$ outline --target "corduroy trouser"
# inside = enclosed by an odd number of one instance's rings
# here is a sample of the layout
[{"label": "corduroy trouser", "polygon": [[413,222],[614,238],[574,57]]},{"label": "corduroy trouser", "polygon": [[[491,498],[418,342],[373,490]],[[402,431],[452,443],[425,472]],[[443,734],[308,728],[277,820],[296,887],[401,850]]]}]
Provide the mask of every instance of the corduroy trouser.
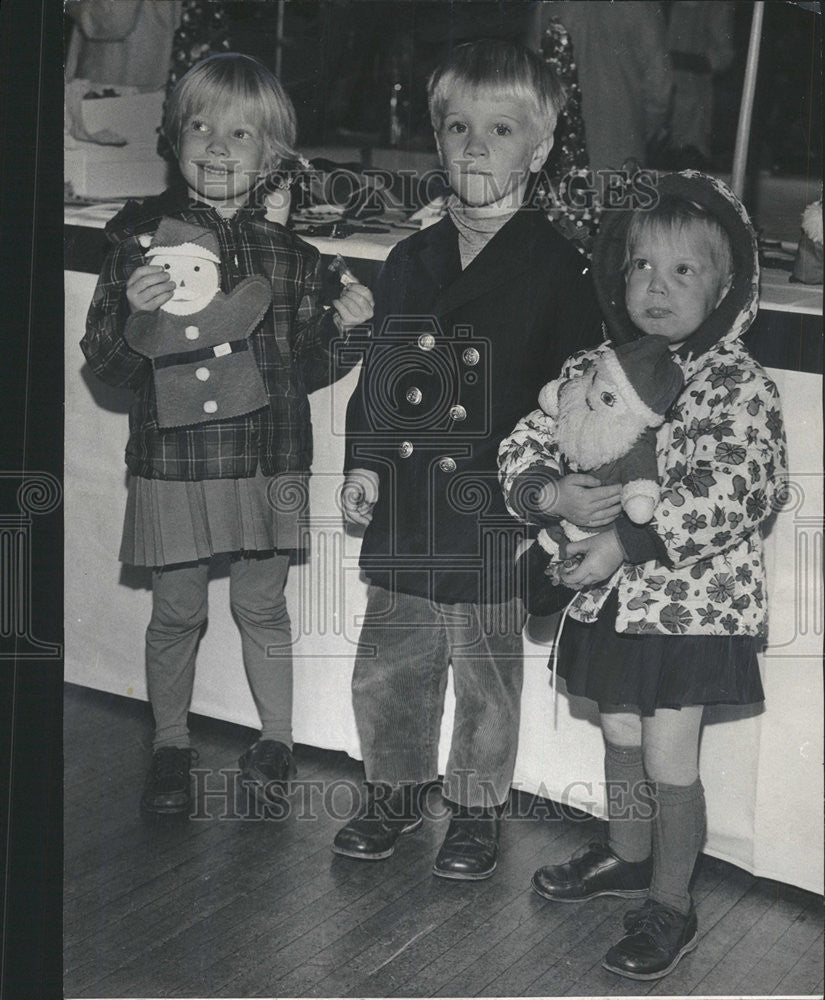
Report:
[{"label": "corduroy trouser", "polygon": [[352,683],[354,709],[368,781],[396,785],[406,782],[422,783],[438,777],[438,745],[449,666],[452,666],[456,701],[452,740],[444,777],[444,795],[461,806],[492,806],[506,802],[512,780],[518,743],[523,668],[522,631],[525,616],[520,599],[503,604],[479,605],[470,603],[442,604],[414,595],[392,592],[370,585]]}]

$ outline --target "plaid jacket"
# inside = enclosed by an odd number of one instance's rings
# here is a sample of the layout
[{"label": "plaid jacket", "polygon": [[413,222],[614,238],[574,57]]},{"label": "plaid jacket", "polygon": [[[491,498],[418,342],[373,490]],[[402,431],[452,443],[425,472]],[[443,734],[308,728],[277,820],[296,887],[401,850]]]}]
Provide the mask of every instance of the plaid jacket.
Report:
[{"label": "plaid jacket", "polygon": [[[93,297],[81,346],[90,367],[106,384],[134,388],[136,396],[130,411],[126,463],[131,473],[147,478],[194,481],[203,479],[252,477],[259,466],[265,475],[308,472],[312,461],[312,436],[308,393],[340,378],[354,362],[336,363],[336,343],[342,340],[330,311],[320,305],[320,256],[315,249],[279,225],[265,221],[262,210],[244,206],[232,219],[222,219],[211,207],[189,200],[183,191],[171,189],[140,204],[130,201],[106,228],[107,237],[114,244],[105,261]],[[245,277],[262,274],[272,285],[272,305],[250,340],[267,392],[270,405],[249,415],[163,431],[158,427],[151,362],[130,349],[122,334],[129,312],[124,285],[134,269],[145,262],[138,236],[154,232],[164,214],[211,228],[221,248],[221,289],[228,293]]]}]

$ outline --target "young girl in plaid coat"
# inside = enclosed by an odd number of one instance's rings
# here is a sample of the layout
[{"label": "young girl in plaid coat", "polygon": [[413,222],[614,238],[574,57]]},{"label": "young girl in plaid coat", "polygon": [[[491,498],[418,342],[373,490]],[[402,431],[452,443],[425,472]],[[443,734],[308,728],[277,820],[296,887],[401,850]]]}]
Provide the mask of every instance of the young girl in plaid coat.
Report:
[{"label": "young girl in plaid coat", "polygon": [[[228,52],[201,61],[181,79],[167,103],[163,131],[176,153],[180,177],[166,192],[141,204],[130,201],[106,228],[112,244],[93,297],[81,346],[92,370],[106,383],[134,389],[126,457],[130,478],[120,560],[152,568],[153,609],[146,636],[147,682],[155,723],[153,757],[142,798],[143,808],[156,813],[186,812],[191,804],[190,766],[195,757],[187,727],[198,641],[207,613],[207,577],[210,559],[218,553],[230,553],[230,602],[241,633],[244,664],[262,724],[261,738],[239,759],[244,779],[264,800],[276,796],[294,774],[291,725],[292,697],[291,629],[284,593],[291,550],[299,546],[298,517],[305,514],[312,445],[308,393],[342,376],[344,368],[335,364],[335,342],[372,315],[372,294],[361,284],[349,283],[329,311],[320,304],[319,253],[268,216],[261,181],[285,159],[294,157],[295,112],[279,81],[253,58]],[[206,244],[218,250],[221,291],[230,294],[245,278],[261,275],[271,288],[271,304],[247,341],[261,376],[267,404],[244,415],[168,428],[159,426],[152,361],[129,347],[123,333],[130,314],[155,312],[172,299],[176,286],[162,266],[146,262],[145,253],[162,220],[200,229]]]}]

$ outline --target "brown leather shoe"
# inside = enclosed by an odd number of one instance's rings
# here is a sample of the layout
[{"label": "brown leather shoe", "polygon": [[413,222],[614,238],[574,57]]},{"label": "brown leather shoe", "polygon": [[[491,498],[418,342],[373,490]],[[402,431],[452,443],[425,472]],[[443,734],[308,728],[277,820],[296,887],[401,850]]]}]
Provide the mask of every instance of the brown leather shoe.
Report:
[{"label": "brown leather shoe", "polygon": [[648,891],[652,875],[652,857],[637,863],[625,861],[616,855],[607,845],[596,840],[579,850],[567,863],[542,867],[535,872],[531,883],[534,891],[545,898],[561,902],[580,902],[600,896],[615,896],[630,898],[645,896]]}]

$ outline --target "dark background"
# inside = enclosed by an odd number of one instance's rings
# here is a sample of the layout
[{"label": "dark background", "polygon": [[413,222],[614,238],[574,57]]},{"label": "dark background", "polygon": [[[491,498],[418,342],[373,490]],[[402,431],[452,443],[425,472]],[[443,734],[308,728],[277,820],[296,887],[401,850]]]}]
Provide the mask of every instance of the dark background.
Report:
[{"label": "dark background", "polygon": [[[401,83],[401,147],[434,149],[425,98],[425,79],[450,46],[474,38],[492,36],[522,39],[535,4],[527,2],[448,2],[365,0],[333,0],[324,4],[288,3],[285,8],[282,79],[298,110],[300,143],[311,145],[344,142],[387,144],[389,137],[389,101],[393,83]],[[781,173],[820,172],[822,165],[821,82],[821,18],[798,4],[770,1],[766,4],[752,130],[752,164]],[[734,2],[734,61],[715,81],[713,168],[726,172],[731,168],[753,6],[752,2]],[[232,45],[271,65],[276,29],[274,5],[243,1],[226,5]]]},{"label": "dark background", "polygon": [[[60,5],[51,0],[33,0],[24,4],[4,2],[0,8],[0,179],[0,285],[4,297],[0,333],[0,467],[4,473],[46,471],[61,479],[63,434],[62,233],[62,79]],[[0,996],[12,999],[61,997],[61,846],[62,799],[61,714],[62,678],[60,661],[19,660],[0,658],[0,837],[2,872],[0,879]],[[45,642],[62,641],[62,506],[53,513],[32,518],[32,633]],[[4,489],[0,495],[0,519],[18,511],[13,492]]]},{"label": "dark background", "polygon": [[[524,38],[536,4],[525,0],[292,0],[284,5],[281,79],[294,102],[298,116],[299,145],[387,145],[390,141],[390,98],[394,84],[401,84],[398,114],[402,148],[434,149],[426,106],[425,83],[429,74],[450,46],[479,37]],[[822,39],[820,4],[768,0],[765,10],[748,167],[792,174],[819,173],[822,167],[821,79]],[[753,7],[751,0],[723,0],[734,8],[734,59],[729,68],[715,77],[712,169],[725,173],[731,169]],[[254,55],[275,71],[278,4],[259,0],[231,0],[219,4],[224,12],[230,49]],[[678,0],[665,0],[659,5],[665,10]],[[68,37],[70,18],[64,22],[64,42]],[[563,4],[557,13],[563,20]]]}]

